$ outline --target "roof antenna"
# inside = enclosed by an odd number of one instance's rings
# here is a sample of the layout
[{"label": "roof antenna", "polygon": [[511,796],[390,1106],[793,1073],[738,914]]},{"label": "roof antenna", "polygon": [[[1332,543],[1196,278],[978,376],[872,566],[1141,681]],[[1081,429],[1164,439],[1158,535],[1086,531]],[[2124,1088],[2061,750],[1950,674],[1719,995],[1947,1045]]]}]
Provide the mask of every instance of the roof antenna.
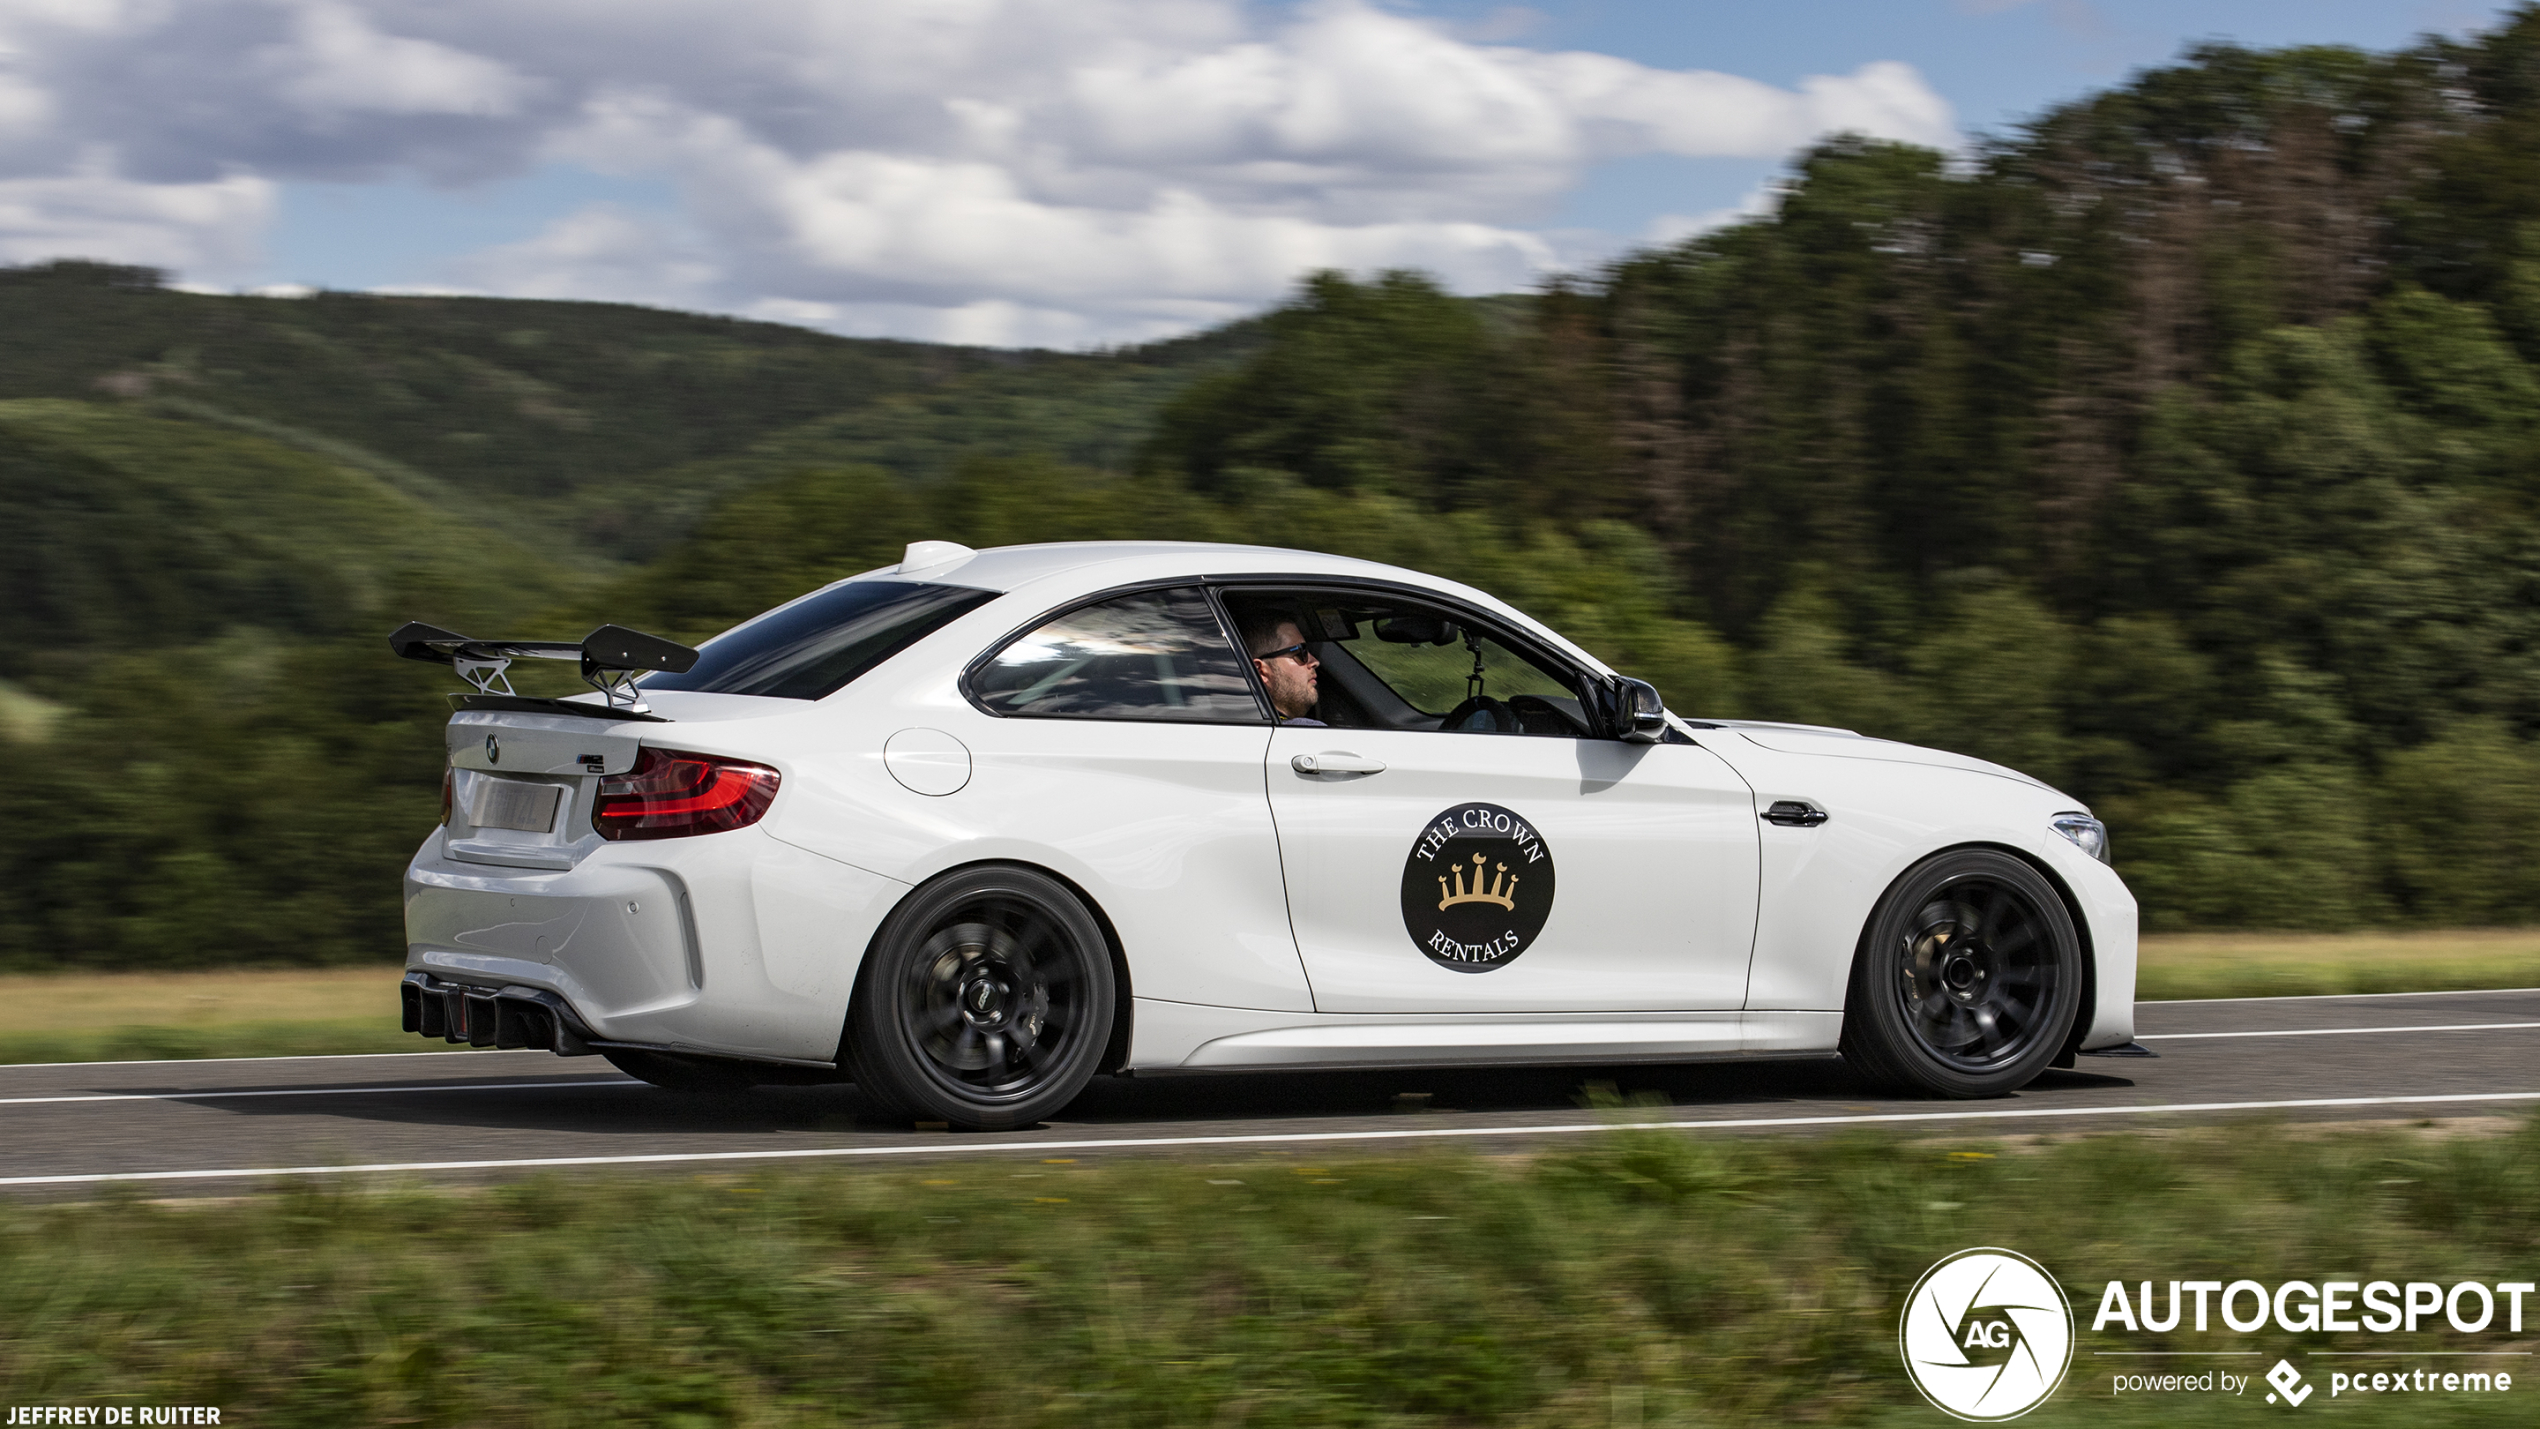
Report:
[{"label": "roof antenna", "polygon": [[906,574],[953,564],[977,554],[973,549],[955,542],[936,540],[911,542],[905,547],[904,557],[898,568],[899,573]]}]

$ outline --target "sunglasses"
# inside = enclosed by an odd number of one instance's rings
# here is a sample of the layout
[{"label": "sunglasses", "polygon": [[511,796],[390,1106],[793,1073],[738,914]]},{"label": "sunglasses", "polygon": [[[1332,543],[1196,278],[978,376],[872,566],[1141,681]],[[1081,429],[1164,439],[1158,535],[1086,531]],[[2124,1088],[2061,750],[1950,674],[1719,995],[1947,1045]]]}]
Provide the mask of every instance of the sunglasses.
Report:
[{"label": "sunglasses", "polygon": [[1307,641],[1288,646],[1254,655],[1254,659],[1265,662],[1292,657],[1303,663],[1312,657]]}]

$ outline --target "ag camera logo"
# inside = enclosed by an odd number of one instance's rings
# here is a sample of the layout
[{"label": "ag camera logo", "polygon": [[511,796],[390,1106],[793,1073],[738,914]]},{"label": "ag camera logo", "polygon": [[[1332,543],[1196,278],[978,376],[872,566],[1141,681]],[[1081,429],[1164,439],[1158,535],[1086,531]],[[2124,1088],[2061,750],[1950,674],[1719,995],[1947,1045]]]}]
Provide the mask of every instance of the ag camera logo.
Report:
[{"label": "ag camera logo", "polygon": [[2011,1250],[1977,1247],[1949,1256],[1927,1270],[1908,1295],[1900,1326],[1900,1350],[1910,1380],[1933,1406],[1963,1421],[1992,1422],[2018,1418],[2050,1397],[2070,1368],[2075,1340],[2073,1316],[2058,1282],[2039,1264]]}]

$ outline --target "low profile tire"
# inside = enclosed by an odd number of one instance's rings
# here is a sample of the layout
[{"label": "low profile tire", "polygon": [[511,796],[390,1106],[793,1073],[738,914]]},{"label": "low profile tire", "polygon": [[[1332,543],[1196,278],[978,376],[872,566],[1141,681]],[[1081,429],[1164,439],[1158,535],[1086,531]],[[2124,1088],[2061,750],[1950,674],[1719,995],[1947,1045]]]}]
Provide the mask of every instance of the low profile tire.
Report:
[{"label": "low profile tire", "polygon": [[847,1020],[847,1059],[859,1088],[885,1111],[968,1130],[997,1130],[1029,1126],[1069,1104],[1094,1076],[1110,1038],[1116,987],[1107,942],[1091,914],[1067,886],[1033,869],[997,866],[954,873],[909,895],[878,933]]},{"label": "low profile tire", "polygon": [[1873,1079],[1907,1094],[1955,1098],[2004,1096],[2033,1080],[2058,1054],[2071,1031],[2084,985],[2079,935],[2061,898],[2036,868],[2005,852],[1964,848],[1935,855],[1904,873],[1876,905],[1858,950],[1846,1006],[1842,1054]]},{"label": "low profile tire", "polygon": [[757,1084],[759,1079],[746,1063],[706,1057],[695,1057],[637,1049],[602,1048],[602,1056],[624,1073],[665,1089],[684,1092],[726,1093],[745,1091]]}]

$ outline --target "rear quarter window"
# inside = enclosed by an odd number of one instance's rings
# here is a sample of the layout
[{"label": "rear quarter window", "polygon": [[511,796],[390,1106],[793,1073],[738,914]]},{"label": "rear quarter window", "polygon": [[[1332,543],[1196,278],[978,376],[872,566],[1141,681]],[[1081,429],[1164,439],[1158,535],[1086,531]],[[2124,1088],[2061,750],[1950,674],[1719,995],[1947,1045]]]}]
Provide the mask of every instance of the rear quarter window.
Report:
[{"label": "rear quarter window", "polygon": [[995,592],[957,586],[863,580],[831,588],[740,626],[704,644],[697,664],[684,674],[656,674],[641,681],[644,690],[679,690],[816,700],[840,690],[881,662],[967,612],[997,597]]},{"label": "rear quarter window", "polygon": [[997,715],[1213,723],[1263,723],[1266,718],[1206,596],[1196,588],[1140,592],[1078,608],[1010,642],[972,672],[969,690],[982,707]]}]

